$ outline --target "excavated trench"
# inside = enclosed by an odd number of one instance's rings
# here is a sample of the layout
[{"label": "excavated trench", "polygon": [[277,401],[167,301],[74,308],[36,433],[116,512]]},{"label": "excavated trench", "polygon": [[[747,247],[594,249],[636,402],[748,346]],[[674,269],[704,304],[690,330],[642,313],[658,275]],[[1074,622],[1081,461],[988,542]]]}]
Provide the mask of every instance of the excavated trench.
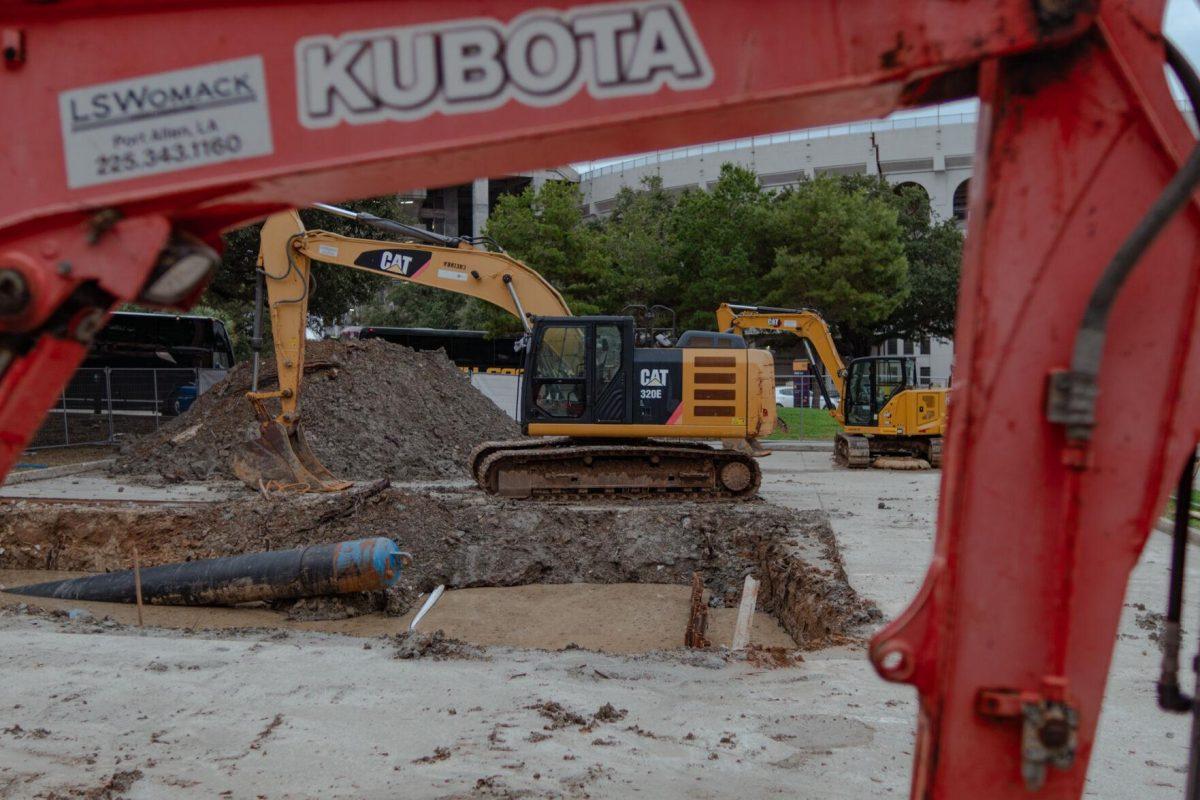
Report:
[{"label": "excavated trench", "polygon": [[[578,645],[620,653],[682,645],[693,573],[704,579],[715,645],[725,643],[746,575],[760,579],[758,608],[774,620],[756,621],[753,642],[815,649],[847,639],[879,612],[849,587],[829,521],[821,511],[797,512],[762,502],[739,503],[569,504],[499,501],[474,491],[413,492],[379,483],[336,495],[315,495],[264,500],[256,495],[217,504],[104,506],[85,502],[39,503],[16,501],[0,505],[0,570],[47,570],[95,572],[129,568],[135,547],[143,566],[374,536],[391,537],[415,557],[398,584],[384,596],[302,601],[287,609],[148,609],[148,623],[176,627],[302,627],[368,635],[400,631],[424,594],[443,583],[448,591],[428,620],[475,643],[523,646]],[[0,602],[56,607],[53,602],[0,593]],[[93,614],[109,613],[120,622],[132,609],[89,606]],[[11,587],[27,576],[0,572],[0,583]]]}]

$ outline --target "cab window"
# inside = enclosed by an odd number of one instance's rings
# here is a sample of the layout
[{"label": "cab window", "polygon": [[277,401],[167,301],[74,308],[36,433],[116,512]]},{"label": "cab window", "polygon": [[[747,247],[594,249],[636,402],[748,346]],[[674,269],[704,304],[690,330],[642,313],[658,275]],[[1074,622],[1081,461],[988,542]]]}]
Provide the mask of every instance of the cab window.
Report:
[{"label": "cab window", "polygon": [[538,384],[535,396],[535,402],[540,409],[550,416],[564,418],[576,418],[581,416],[587,407],[584,396],[586,388],[584,383],[560,382],[544,382]]},{"label": "cab window", "polygon": [[543,332],[534,372],[534,402],[539,410],[551,417],[564,418],[579,418],[585,413],[587,384],[586,378],[587,356],[585,328],[580,326],[557,326],[548,328]]},{"label": "cab window", "polygon": [[620,328],[614,325],[598,325],[596,329],[595,360],[598,392],[608,385],[620,370],[622,359],[622,337]]},{"label": "cab window", "polygon": [[876,378],[874,407],[877,413],[905,384],[905,376],[904,371],[905,361],[900,359],[882,359],[876,362],[877,373]]},{"label": "cab window", "polygon": [[849,425],[871,425],[874,417],[872,410],[871,395],[871,361],[860,361],[852,364],[847,390],[847,398],[843,399],[846,404],[846,420]]},{"label": "cab window", "polygon": [[538,378],[584,378],[586,366],[585,333],[583,327],[570,326],[548,328],[544,333],[537,361],[536,369]]}]

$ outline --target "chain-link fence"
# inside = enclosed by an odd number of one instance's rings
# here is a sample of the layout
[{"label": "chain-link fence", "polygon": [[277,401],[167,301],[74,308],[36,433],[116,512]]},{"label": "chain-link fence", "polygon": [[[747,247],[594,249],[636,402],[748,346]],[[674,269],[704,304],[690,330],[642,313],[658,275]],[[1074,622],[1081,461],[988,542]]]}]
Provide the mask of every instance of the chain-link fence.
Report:
[{"label": "chain-link fence", "polygon": [[114,444],[120,440],[154,431],[166,421],[186,411],[195,399],[225,375],[226,370],[183,368],[152,369],[144,368],[105,368],[78,368],[27,449],[31,450],[70,446]]},{"label": "chain-link fence", "polygon": [[791,374],[777,374],[775,378],[776,405],[785,408],[816,408],[823,409],[827,407],[825,396],[828,395],[829,399],[835,406],[839,399],[832,380],[826,378],[825,395],[823,395],[816,378],[811,373]]}]

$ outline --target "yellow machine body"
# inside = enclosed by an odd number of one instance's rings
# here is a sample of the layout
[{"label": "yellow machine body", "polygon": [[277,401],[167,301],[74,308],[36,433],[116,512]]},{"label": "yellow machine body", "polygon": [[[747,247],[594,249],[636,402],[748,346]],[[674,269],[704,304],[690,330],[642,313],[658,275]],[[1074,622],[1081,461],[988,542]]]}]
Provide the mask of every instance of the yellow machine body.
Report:
[{"label": "yellow machine body", "polygon": [[[847,367],[838,352],[828,325],[819,313],[810,309],[788,309],[722,304],[716,311],[719,330],[741,334],[753,331],[776,331],[794,334],[804,340],[813,358],[821,363],[837,391],[838,399],[826,398],[829,412],[843,428],[836,441],[836,452],[840,461],[851,467],[869,466],[878,456],[913,456],[925,459],[932,466],[940,466],[942,438],[945,432],[948,408],[948,389],[920,386],[916,378],[915,359],[904,356],[876,356],[854,359]],[[817,374],[820,391],[825,392],[822,376]]]}]

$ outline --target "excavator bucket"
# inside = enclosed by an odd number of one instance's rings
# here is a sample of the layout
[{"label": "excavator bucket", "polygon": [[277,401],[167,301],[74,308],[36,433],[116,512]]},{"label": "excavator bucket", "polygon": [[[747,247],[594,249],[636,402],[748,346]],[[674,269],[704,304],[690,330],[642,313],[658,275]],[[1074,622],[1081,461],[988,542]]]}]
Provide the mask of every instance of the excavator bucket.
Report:
[{"label": "excavator bucket", "polygon": [[733,439],[721,439],[723,449],[730,450],[748,455],[756,458],[768,456],[773,452],[761,444],[757,438],[747,438]]},{"label": "excavator bucket", "polygon": [[255,401],[255,412],[259,419],[260,437],[245,443],[234,453],[232,466],[235,473],[248,487],[258,490],[306,492],[333,492],[349,488],[353,482],[338,479],[318,460],[309,447],[300,424],[295,425],[290,435],[284,425],[269,416],[259,401]]}]

